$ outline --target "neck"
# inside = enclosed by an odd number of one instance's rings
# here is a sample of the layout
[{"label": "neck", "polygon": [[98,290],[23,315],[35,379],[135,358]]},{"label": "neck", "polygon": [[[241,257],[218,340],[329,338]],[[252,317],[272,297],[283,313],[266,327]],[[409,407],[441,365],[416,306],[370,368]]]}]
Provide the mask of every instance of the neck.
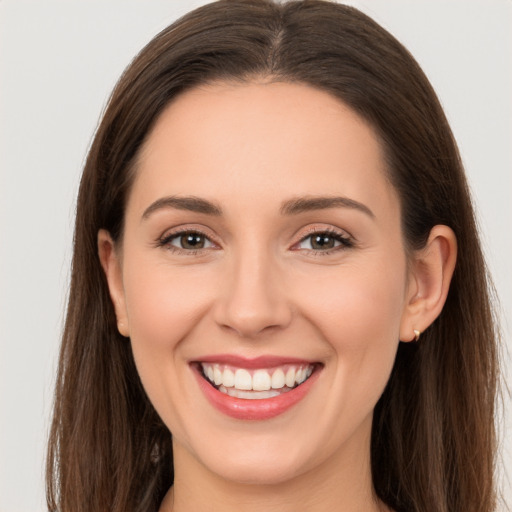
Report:
[{"label": "neck", "polygon": [[295,512],[300,509],[310,512],[324,512],[329,509],[341,512],[376,512],[388,510],[374,495],[370,467],[370,438],[369,430],[364,438],[348,444],[344,449],[325,460],[322,465],[282,482],[270,484],[246,483],[227,480],[209,470],[183,446],[175,441],[173,448],[174,453],[175,480],[161,507],[160,512],[191,512],[201,510],[222,510],[222,512],[278,512]]}]

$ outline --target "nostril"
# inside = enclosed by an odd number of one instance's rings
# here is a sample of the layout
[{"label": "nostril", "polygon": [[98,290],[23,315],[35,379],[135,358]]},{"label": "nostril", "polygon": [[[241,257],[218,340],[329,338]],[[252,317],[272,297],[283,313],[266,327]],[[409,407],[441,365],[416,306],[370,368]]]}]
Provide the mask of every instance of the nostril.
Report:
[{"label": "nostril", "polygon": [[289,325],[292,315],[285,288],[278,275],[274,275],[270,263],[260,262],[253,252],[248,257],[239,259],[235,265],[229,279],[222,281],[221,287],[218,291],[214,308],[214,318],[217,324],[225,330],[234,332],[241,337],[251,338],[276,331]]},{"label": "nostril", "polygon": [[220,328],[227,332],[234,334],[241,338],[251,338],[258,337],[264,335],[268,335],[280,330],[284,327],[278,324],[261,326],[256,324],[249,321],[242,321],[238,327],[236,324],[220,324]]}]

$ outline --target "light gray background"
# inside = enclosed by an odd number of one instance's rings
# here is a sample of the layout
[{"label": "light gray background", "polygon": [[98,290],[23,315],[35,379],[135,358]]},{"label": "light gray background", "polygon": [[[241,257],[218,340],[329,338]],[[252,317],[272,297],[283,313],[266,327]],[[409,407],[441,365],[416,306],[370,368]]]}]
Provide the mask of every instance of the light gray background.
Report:
[{"label": "light gray background", "polygon": [[[60,332],[63,320],[71,250],[74,203],[82,164],[100,113],[118,76],[137,51],[156,33],[181,14],[205,2],[160,0],[78,1],[0,0],[0,512],[45,511],[43,476],[44,456]],[[484,244],[501,301],[506,344],[511,349],[512,295],[510,264],[512,257],[512,4],[510,0],[453,1],[368,0],[351,3],[374,17],[404,43],[420,62],[439,94],[457,138],[475,197]],[[512,474],[510,412],[507,421],[505,465]],[[508,502],[512,504],[510,483],[502,485]],[[511,410],[510,399],[505,396],[506,408]]]}]

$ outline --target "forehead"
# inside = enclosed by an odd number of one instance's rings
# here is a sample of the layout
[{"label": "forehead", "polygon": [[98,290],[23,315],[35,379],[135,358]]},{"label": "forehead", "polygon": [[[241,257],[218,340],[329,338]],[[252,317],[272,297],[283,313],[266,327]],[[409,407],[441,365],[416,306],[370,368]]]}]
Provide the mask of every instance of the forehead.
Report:
[{"label": "forehead", "polygon": [[218,83],[191,89],[175,99],[159,117],[141,152],[132,197],[132,205],[140,210],[162,195],[194,194],[229,204],[256,202],[263,197],[278,202],[293,196],[316,195],[343,195],[359,201],[373,203],[377,208],[384,198],[396,205],[397,198],[386,177],[385,160],[380,142],[371,127],[361,117],[332,95],[307,85],[293,83],[249,83],[245,84]]}]

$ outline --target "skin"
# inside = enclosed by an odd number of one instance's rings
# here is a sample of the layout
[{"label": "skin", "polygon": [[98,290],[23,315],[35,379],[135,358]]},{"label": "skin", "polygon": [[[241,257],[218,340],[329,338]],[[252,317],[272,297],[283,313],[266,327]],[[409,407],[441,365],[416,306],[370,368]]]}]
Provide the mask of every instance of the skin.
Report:
[{"label": "skin", "polygon": [[[425,330],[442,309],[455,263],[456,241],[449,227],[435,226],[425,249],[407,258],[401,230],[399,198],[387,179],[380,143],[371,127],[337,99],[324,92],[301,84],[253,82],[244,85],[221,83],[194,89],[177,98],[160,117],[141,152],[136,177],[127,205],[123,240],[116,246],[104,230],[98,236],[100,258],[108,280],[121,334],[130,338],[138,371],[148,396],[173,435],[176,479],[160,510],[179,512],[202,510],[245,511],[368,511],[385,509],[372,494],[369,448],[373,409],[388,380],[399,342],[414,340],[414,329]],[[189,362],[206,355],[229,353],[247,357],[274,355],[307,359],[323,365],[318,379],[304,399],[282,415],[263,421],[246,421],[228,417],[212,407],[199,388]],[[364,205],[371,213],[345,205],[283,215],[283,202],[311,196],[341,196]],[[144,213],[156,201],[167,196],[193,196],[210,201],[223,210],[220,216],[166,206]],[[180,247],[180,237],[168,238],[179,229],[203,232],[204,247],[198,251]],[[327,232],[348,241],[328,250],[311,245],[311,233]]]}]

